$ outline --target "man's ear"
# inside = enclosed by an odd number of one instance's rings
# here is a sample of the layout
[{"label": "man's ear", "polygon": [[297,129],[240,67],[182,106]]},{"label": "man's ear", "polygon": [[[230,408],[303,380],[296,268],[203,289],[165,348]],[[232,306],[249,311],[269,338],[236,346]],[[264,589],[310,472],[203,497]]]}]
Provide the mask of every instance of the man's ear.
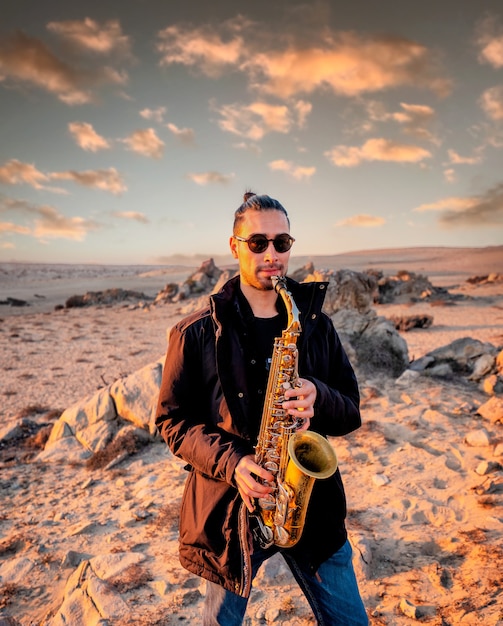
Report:
[{"label": "man's ear", "polygon": [[237,245],[237,241],[232,235],[229,240],[229,244],[230,246],[231,252],[234,258],[238,258]]}]

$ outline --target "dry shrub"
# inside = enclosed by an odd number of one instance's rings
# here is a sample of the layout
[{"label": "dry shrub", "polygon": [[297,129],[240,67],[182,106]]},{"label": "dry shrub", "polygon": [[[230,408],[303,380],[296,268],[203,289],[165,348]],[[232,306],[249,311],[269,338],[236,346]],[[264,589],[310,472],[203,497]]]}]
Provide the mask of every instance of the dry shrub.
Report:
[{"label": "dry shrub", "polygon": [[143,586],[153,578],[150,572],[143,566],[139,564],[133,564],[116,576],[111,578],[108,582],[121,594],[137,589]]},{"label": "dry shrub", "polygon": [[160,509],[158,515],[148,523],[154,526],[155,531],[166,530],[175,530],[178,528],[180,505],[180,499],[169,503]]},{"label": "dry shrub", "polygon": [[120,455],[131,456],[138,452],[141,448],[145,446],[146,442],[142,441],[138,436],[130,431],[122,436],[115,438],[102,450],[95,452],[86,462],[87,469],[92,470],[100,469],[105,467]]},{"label": "dry shrub", "polygon": [[20,534],[15,534],[0,541],[0,557],[10,556],[15,554],[25,547],[26,541],[24,536]]},{"label": "dry shrub", "polygon": [[7,583],[4,585],[0,586],[0,609],[1,609],[7,606],[12,602],[14,598],[18,596],[20,590],[19,586],[14,583]]}]

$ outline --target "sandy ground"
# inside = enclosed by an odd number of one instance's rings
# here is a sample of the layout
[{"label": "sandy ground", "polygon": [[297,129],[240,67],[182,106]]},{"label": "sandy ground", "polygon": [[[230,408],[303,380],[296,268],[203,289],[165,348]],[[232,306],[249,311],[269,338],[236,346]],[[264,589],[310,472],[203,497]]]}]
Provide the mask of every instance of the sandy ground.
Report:
[{"label": "sandy ground", "polygon": [[[376,386],[361,380],[363,427],[353,435],[333,441],[348,495],[348,526],[355,550],[363,553],[367,562],[357,570],[361,589],[372,626],[424,623],[442,626],[460,624],[503,625],[503,595],[500,563],[503,555],[503,521],[501,475],[503,433],[500,424],[486,424],[475,410],[488,399],[475,385],[422,379],[414,386],[403,387],[390,380]],[[23,626],[50,623],[62,601],[65,582],[72,571],[64,561],[70,550],[93,555],[128,551],[144,553],[146,577],[122,591],[131,608],[130,620],[106,623],[157,625],[199,622],[204,584],[180,568],[177,558],[176,512],[185,478],[181,463],[172,457],[162,443],[153,444],[112,470],[91,473],[83,467],[56,466],[30,462],[21,450],[1,459],[0,466],[0,619],[15,616]],[[115,268],[91,266],[4,266],[0,266],[0,300],[11,297],[29,300],[30,307],[0,306],[0,389],[2,425],[14,421],[28,407],[60,411],[119,378],[157,360],[166,350],[168,329],[183,315],[180,305],[139,306],[133,304],[53,310],[72,295],[113,287],[139,290],[152,298],[168,282],[184,280],[192,268]],[[315,267],[363,269],[379,263],[389,272],[405,269],[430,275],[432,282],[469,297],[450,307],[424,304],[378,306],[379,316],[429,314],[435,319],[432,327],[404,332],[411,360],[464,336],[503,346],[503,285],[471,286],[464,281],[470,276],[503,271],[502,248],[479,251],[414,250],[365,253],[314,260]],[[303,626],[315,624],[308,607],[288,573],[281,568],[261,578],[252,595],[246,624],[285,624]],[[29,578],[9,579],[8,567],[19,558],[31,562]],[[491,444],[479,447],[467,444],[469,434],[482,428],[486,429]],[[135,507],[149,511],[131,524],[123,517]],[[492,473],[482,475],[477,472],[481,462],[493,463]]]}]

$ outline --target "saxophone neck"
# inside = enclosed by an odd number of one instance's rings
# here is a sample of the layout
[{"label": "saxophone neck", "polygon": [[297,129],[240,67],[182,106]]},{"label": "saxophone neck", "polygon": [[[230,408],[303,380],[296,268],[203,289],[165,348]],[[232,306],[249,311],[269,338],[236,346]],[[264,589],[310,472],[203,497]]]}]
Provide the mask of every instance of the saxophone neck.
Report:
[{"label": "saxophone neck", "polygon": [[272,276],[271,278],[274,289],[281,297],[286,308],[288,318],[287,325],[284,332],[291,333],[301,333],[301,327],[299,317],[299,311],[295,302],[291,294],[288,290],[285,276]]}]

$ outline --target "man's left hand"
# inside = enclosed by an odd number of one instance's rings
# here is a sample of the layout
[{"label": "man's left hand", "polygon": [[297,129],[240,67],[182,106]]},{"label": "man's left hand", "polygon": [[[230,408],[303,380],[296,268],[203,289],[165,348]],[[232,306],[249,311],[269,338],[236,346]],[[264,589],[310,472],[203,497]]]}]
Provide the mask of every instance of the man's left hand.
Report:
[{"label": "man's left hand", "polygon": [[314,415],[314,406],[317,395],[317,390],[315,385],[310,381],[305,379],[299,378],[300,386],[293,387],[285,391],[285,400],[282,406],[290,415],[304,420],[304,424],[297,430],[307,430],[310,425],[310,420]]}]

